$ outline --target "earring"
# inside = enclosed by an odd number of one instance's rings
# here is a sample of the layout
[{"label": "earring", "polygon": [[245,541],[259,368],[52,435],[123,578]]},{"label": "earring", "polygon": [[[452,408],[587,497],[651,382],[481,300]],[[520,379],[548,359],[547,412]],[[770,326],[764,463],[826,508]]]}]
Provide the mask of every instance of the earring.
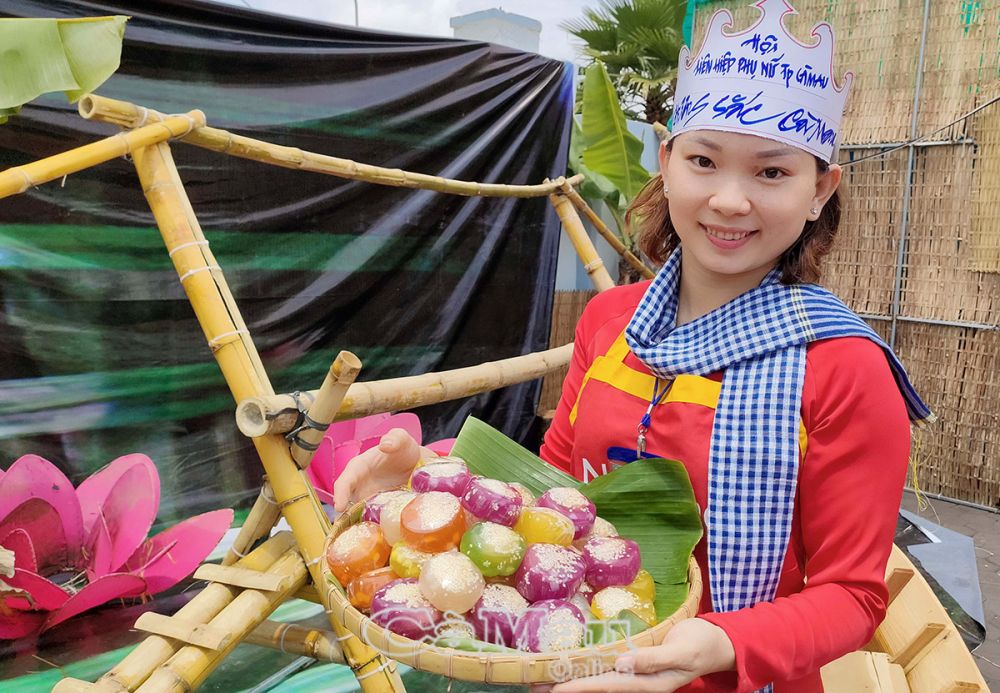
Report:
[{"label": "earring", "polygon": [[819,211],[816,207],[812,207],[809,211],[811,216],[818,217],[819,213]]},{"label": "earring", "polygon": [[663,194],[666,198],[669,194],[669,189],[667,184],[664,180],[663,187]]}]

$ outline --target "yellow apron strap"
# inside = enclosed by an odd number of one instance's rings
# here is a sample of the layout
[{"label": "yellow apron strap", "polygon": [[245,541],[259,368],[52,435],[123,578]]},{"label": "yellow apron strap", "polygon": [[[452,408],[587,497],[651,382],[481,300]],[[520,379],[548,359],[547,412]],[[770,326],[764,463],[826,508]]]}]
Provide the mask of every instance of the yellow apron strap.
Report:
[{"label": "yellow apron strap", "polygon": [[[650,401],[657,378],[651,374],[637,371],[627,366],[624,361],[630,351],[623,331],[604,354],[597,357],[585,374],[569,417],[570,425],[574,425],[578,412],[578,406],[583,390],[591,379],[602,382],[645,401]],[[722,383],[702,376],[679,375],[675,379],[666,395],[657,406],[672,402],[698,404],[712,409],[716,409],[721,390]],[[799,433],[800,455],[804,457],[808,439],[804,425],[800,419]]]}]

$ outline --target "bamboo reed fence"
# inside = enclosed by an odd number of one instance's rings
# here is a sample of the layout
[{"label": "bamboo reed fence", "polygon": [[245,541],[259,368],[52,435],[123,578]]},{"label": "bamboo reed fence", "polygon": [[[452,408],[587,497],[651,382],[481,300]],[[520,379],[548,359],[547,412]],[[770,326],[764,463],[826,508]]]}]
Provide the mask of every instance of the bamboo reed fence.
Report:
[{"label": "bamboo reed fence", "polygon": [[[997,356],[1000,326],[1000,103],[990,101],[1000,95],[1000,0],[945,3],[934,0],[796,0],[798,14],[787,18],[788,29],[803,38],[817,21],[828,21],[836,28],[837,75],[849,68],[856,73],[845,116],[839,161],[846,164],[843,185],[845,211],[838,240],[826,262],[823,281],[891,343],[923,395],[939,416],[938,424],[914,434],[915,485],[927,491],[993,508],[1000,507],[1000,374]],[[736,28],[748,26],[758,12],[748,3],[708,2],[695,15],[695,45],[713,11],[724,6],[732,11]],[[922,140],[897,149],[891,148],[917,138]]]}]

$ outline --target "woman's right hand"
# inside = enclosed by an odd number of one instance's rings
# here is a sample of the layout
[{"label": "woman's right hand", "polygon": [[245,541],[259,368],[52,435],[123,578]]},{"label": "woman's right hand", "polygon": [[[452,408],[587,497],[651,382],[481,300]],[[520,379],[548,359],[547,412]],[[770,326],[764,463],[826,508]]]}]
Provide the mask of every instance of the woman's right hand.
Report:
[{"label": "woman's right hand", "polygon": [[334,507],[337,512],[344,512],[354,503],[378,492],[395,488],[405,485],[422,454],[422,450],[413,437],[402,428],[394,428],[383,435],[378,446],[369,449],[350,460],[334,484]]}]

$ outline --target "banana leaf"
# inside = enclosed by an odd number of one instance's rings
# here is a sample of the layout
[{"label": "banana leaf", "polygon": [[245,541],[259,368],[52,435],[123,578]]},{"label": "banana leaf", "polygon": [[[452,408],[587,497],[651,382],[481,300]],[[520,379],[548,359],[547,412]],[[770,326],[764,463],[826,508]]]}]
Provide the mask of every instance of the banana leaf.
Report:
[{"label": "banana leaf", "polygon": [[0,19],[0,44],[3,48],[3,68],[0,72],[0,124],[19,110],[22,105],[47,92],[63,91],[71,102],[92,91],[114,73],[119,66],[125,23],[128,18],[123,16],[74,19]]},{"label": "banana leaf", "polygon": [[577,488],[594,502],[599,516],[611,522],[621,535],[639,543],[643,566],[653,576],[656,587],[655,607],[658,618],[664,618],[675,611],[688,595],[687,568],[690,555],[703,534],[700,514],[686,470],[679,461],[660,459],[637,460],[585,484],[551,465],[478,419],[469,416],[458,436],[451,453],[464,459],[473,473],[509,482],[519,482],[536,494],[557,486]]},{"label": "banana leaf", "polygon": [[628,131],[624,114],[619,103],[617,94],[603,64],[598,61],[587,68],[584,80],[581,130],[583,148],[580,161],[586,168],[611,182],[620,193],[626,204],[635,198],[640,190],[650,178],[650,173],[641,164],[643,145],[639,139]]}]

